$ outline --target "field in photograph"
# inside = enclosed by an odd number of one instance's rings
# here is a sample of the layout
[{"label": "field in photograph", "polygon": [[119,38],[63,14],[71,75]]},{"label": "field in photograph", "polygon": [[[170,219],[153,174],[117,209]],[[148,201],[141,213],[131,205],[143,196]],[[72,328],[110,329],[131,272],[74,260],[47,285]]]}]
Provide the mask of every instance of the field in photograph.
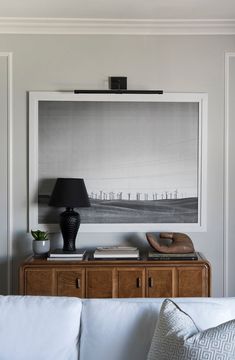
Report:
[{"label": "field in photograph", "polygon": [[[175,199],[153,200],[96,200],[92,199],[90,208],[77,209],[80,214],[82,223],[133,223],[198,223],[198,198],[194,197],[189,198]],[[39,223],[58,223],[59,213],[65,209],[55,209],[48,206],[48,198],[44,196],[39,196]]]}]

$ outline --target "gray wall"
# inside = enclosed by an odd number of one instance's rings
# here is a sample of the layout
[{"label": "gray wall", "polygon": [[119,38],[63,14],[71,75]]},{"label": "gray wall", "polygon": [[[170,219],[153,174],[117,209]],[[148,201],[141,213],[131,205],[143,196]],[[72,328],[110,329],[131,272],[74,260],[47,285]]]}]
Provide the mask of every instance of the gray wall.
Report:
[{"label": "gray wall", "polygon": [[228,100],[227,105],[226,133],[227,137],[225,160],[227,165],[225,182],[226,188],[226,193],[225,191],[226,198],[225,207],[226,215],[225,219],[227,222],[225,230],[225,249],[228,260],[226,264],[225,283],[228,296],[234,296],[235,290],[234,265],[235,241],[234,242],[235,226],[234,216],[235,212],[235,163],[234,159],[235,149],[234,137],[235,133],[235,101],[234,103],[235,95],[235,53],[234,56],[229,56],[228,60],[227,75],[228,94],[227,99]]},{"label": "gray wall", "polygon": [[[235,36],[78,36],[74,35],[66,36],[36,35],[0,35],[0,51],[13,51],[14,92],[13,155],[14,155],[13,172],[13,291],[17,292],[18,264],[31,250],[31,238],[26,236],[27,222],[27,120],[27,91],[34,90],[70,90],[76,88],[99,89],[107,87],[107,76],[112,75],[128,75],[128,89],[163,89],[168,92],[207,92],[209,97],[208,142],[208,223],[207,232],[190,234],[197,250],[202,252],[211,261],[213,272],[213,296],[223,296],[223,166],[224,96],[224,51],[235,51]],[[80,233],[77,241],[81,246],[122,243],[135,237],[138,244],[145,246],[144,234],[106,233]],[[229,293],[235,295],[235,288]],[[54,243],[62,241],[58,239]]]},{"label": "gray wall", "polygon": [[0,246],[0,288],[1,293],[6,294],[8,289],[8,279],[7,275],[8,267],[8,222],[8,204],[8,187],[9,183],[8,170],[8,151],[9,147],[8,138],[8,123],[9,119],[8,112],[8,92],[9,88],[8,77],[9,64],[7,55],[2,55],[0,58],[0,184],[1,188],[0,195],[0,239],[1,237]]}]

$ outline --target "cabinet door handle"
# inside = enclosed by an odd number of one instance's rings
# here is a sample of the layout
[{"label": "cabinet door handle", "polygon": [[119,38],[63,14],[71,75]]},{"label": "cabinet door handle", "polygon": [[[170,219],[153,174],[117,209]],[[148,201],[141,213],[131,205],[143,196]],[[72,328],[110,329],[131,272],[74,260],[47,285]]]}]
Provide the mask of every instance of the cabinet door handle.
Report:
[{"label": "cabinet door handle", "polygon": [[77,278],[76,281],[76,288],[80,289],[81,283],[80,278]]},{"label": "cabinet door handle", "polygon": [[149,277],[148,281],[150,289],[151,288],[154,286],[153,278],[151,277]]},{"label": "cabinet door handle", "polygon": [[136,284],[137,288],[141,288],[142,284],[141,283],[141,278],[138,277],[136,280]]}]

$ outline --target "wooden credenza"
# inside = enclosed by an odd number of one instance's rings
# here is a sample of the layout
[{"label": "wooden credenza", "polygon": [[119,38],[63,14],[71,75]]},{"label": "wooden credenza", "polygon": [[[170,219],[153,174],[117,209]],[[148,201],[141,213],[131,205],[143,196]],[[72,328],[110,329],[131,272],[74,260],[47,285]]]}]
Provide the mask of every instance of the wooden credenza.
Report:
[{"label": "wooden credenza", "polygon": [[116,261],[104,260],[62,261],[48,261],[45,259],[35,259],[32,257],[26,260],[20,267],[20,295],[42,295],[65,296],[74,296],[82,298],[121,298],[144,297],[193,297],[210,296],[210,283],[211,271],[209,262],[200,255],[199,260],[183,261],[115,260]]},{"label": "wooden credenza", "polygon": [[188,261],[157,261],[144,259],[142,260],[94,260],[72,261],[48,261],[45,259],[35,259],[32,257],[25,261],[20,268],[20,294],[25,295],[73,296],[83,298],[121,298],[144,297],[206,297],[210,296],[210,285],[211,271],[209,263],[201,254],[198,260]]}]

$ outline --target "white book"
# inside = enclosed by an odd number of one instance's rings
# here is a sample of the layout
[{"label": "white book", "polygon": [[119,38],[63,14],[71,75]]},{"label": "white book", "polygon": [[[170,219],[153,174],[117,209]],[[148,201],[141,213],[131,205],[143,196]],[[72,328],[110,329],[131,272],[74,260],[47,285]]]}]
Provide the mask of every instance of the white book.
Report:
[{"label": "white book", "polygon": [[60,258],[58,257],[67,258],[71,258],[69,257],[76,258],[83,258],[83,255],[84,257],[86,251],[84,250],[66,251],[65,251],[62,249],[56,249],[52,251],[51,252],[49,256],[51,258],[55,258],[53,257]]},{"label": "white book", "polygon": [[50,261],[81,261],[83,260],[83,256],[82,258],[76,257],[48,257],[47,260]]},{"label": "white book", "polygon": [[116,251],[121,251],[119,250],[128,251],[126,250],[131,251],[138,250],[138,248],[137,247],[127,246],[106,246],[102,247],[98,247],[97,246],[96,251],[111,251],[109,250]]},{"label": "white book", "polygon": [[132,258],[136,259],[139,258],[139,250],[124,250],[114,251],[108,250],[110,251],[105,251],[97,250],[99,251],[95,251],[93,256],[95,259],[102,258]]}]

